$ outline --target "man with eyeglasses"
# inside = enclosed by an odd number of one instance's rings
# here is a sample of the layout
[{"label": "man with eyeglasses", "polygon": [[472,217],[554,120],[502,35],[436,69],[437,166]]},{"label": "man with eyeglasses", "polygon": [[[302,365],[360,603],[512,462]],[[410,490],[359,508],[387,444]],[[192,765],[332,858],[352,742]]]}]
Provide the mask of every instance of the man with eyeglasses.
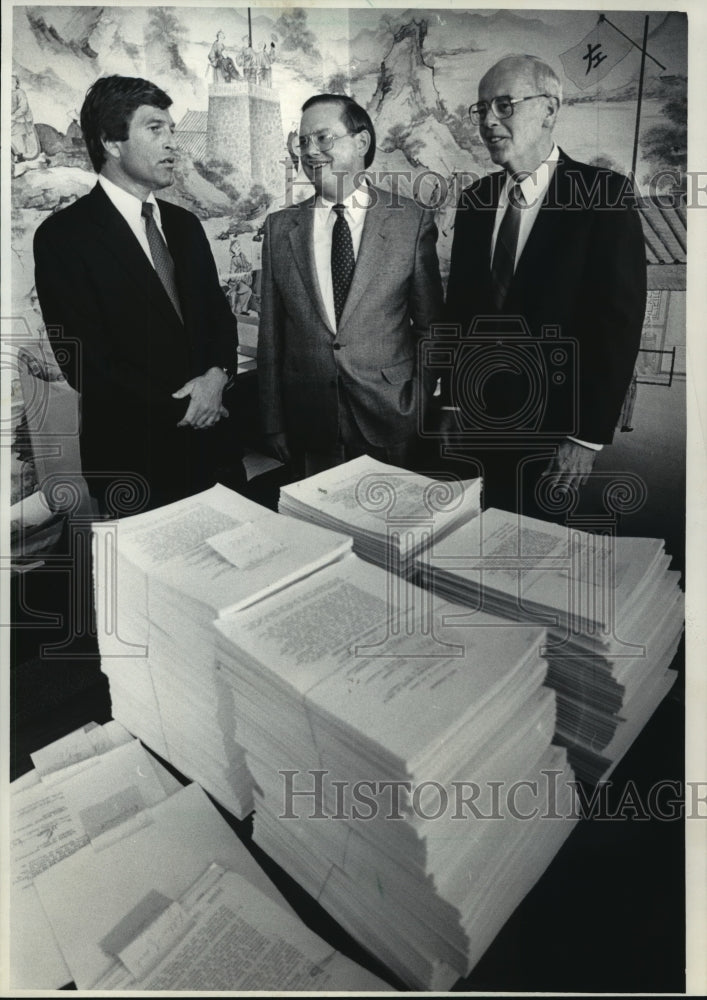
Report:
[{"label": "man with eyeglasses", "polygon": [[633,371],[640,340],[646,300],[646,261],[642,229],[631,185],[625,176],[573,160],[553,142],[553,133],[562,99],[561,83],[550,66],[533,56],[509,56],[496,63],[484,76],[470,114],[493,161],[503,169],[482,178],[463,192],[457,210],[446,304],[446,320],[460,326],[464,347],[457,356],[466,366],[462,380],[450,378],[446,398],[446,427],[459,458],[472,456],[483,465],[487,506],[499,506],[547,516],[552,503],[543,503],[543,490],[559,488],[578,490],[588,480],[599,450],[610,442]]},{"label": "man with eyeglasses", "polygon": [[395,465],[414,467],[418,459],[418,423],[434,388],[434,379],[422,376],[417,360],[419,340],[429,336],[431,323],[441,317],[442,294],[432,213],[413,202],[371,185],[367,172],[375,155],[375,132],[368,113],[349,97],[324,94],[311,97],[303,106],[298,140],[292,146],[315,190],[315,196],[267,217],[263,249],[261,313],[258,349],[258,371],[263,427],[274,455],[291,464],[294,475],[310,475],[364,454]]}]

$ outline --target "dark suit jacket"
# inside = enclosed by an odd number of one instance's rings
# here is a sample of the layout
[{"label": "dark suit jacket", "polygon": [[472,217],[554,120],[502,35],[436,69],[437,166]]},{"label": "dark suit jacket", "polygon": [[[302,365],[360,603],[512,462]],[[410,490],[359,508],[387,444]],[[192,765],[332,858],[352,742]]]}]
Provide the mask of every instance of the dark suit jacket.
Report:
[{"label": "dark suit jacket", "polygon": [[[544,200],[517,266],[502,314],[523,317],[533,338],[541,338],[543,324],[558,326],[562,336],[574,342],[571,374],[550,364],[542,387],[544,411],[538,427],[545,435],[572,436],[595,443],[610,443],[631,376],[640,342],[646,299],[646,260],[642,229],[632,189],[627,177],[572,160],[562,151]],[[446,320],[467,332],[477,316],[499,316],[492,297],[490,250],[498,199],[506,174],[495,171],[462,192],[456,216],[446,307]],[[522,413],[522,396],[530,383],[498,365],[484,373],[484,392],[491,408],[498,413]]]},{"label": "dark suit jacket", "polygon": [[337,333],[329,325],[317,282],[313,244],[314,198],[270,215],[266,221],[263,254],[261,313],[258,350],[258,370],[263,425],[266,433],[285,432],[293,443],[308,450],[325,451],[336,445],[339,422],[338,389],[340,382],[362,435],[372,445],[379,447],[415,441],[420,410],[425,407],[432,385],[421,378],[418,357],[418,341],[429,336],[431,323],[441,318],[442,290],[436,251],[436,230],[431,213],[402,197],[394,208],[389,193],[372,188],[373,201],[366,214],[354,275]]},{"label": "dark suit jacket", "polygon": [[81,393],[81,461],[92,492],[99,496],[124,473],[130,480],[140,476],[149,486],[149,507],[175,499],[211,484],[214,477],[205,460],[210,432],[176,427],[190,400],[173,400],[170,395],[191,378],[214,366],[235,368],[238,328],[220,286],[209,243],[199,221],[192,213],[160,200],[161,223],[174,261],[184,324],[179,319],[155,271],[128,226],[98,184],[87,196],[45,220],[36,232],[34,246],[37,290],[44,318],[58,358],[70,383]]}]

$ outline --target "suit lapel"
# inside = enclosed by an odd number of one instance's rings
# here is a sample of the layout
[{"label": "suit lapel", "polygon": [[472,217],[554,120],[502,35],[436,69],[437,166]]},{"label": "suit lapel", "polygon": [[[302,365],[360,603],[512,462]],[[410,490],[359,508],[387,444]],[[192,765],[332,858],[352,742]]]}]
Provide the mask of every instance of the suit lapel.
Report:
[{"label": "suit lapel", "polygon": [[560,157],[544,197],[543,202],[530,232],[517,266],[512,287],[535,280],[535,275],[539,267],[546,268],[548,259],[555,253],[562,217],[561,210],[563,205],[568,205],[566,192],[568,187],[567,166],[567,158],[560,149]]},{"label": "suit lapel", "polygon": [[482,226],[479,236],[486,248],[485,252],[489,260],[489,271],[491,258],[491,245],[500,195],[506,176],[504,171],[496,171],[488,176],[489,188],[481,186],[478,191],[472,195],[478,206],[481,210]]},{"label": "suit lapel", "polygon": [[136,298],[143,297],[153,305],[157,305],[169,320],[179,323],[179,319],[165,290],[154,268],[151,264],[127,223],[105,194],[98,183],[89,196],[91,200],[91,214],[97,229],[98,238],[116,261],[116,267],[128,272],[135,287]]},{"label": "suit lapel", "polygon": [[297,212],[293,214],[293,225],[289,234],[289,239],[294,259],[310,299],[315,306],[323,323],[334,334],[329,321],[316,274],[316,267],[314,255],[314,241],[313,236],[315,199],[310,198],[298,206]]},{"label": "suit lapel", "polygon": [[478,262],[478,273],[470,276],[470,281],[482,281],[485,296],[490,302],[492,297],[491,271],[492,255],[491,251],[493,235],[500,195],[506,176],[504,171],[497,171],[487,176],[487,185],[481,184],[477,191],[470,192],[470,197],[476,209],[473,218],[477,224],[473,236],[474,246],[472,252],[484,255]]},{"label": "suit lapel", "polygon": [[[187,245],[182,237],[182,233],[174,215],[170,210],[173,206],[159,199],[160,216],[162,227],[169,251],[175,264],[175,274],[182,315],[186,324],[189,311],[190,301],[187,291],[189,284],[190,264],[186,253]],[[164,296],[173,312],[175,308],[165,290]],[[159,285],[164,290],[160,280]]]},{"label": "suit lapel", "polygon": [[373,194],[374,201],[366,211],[362,235],[352,281],[339,324],[339,329],[342,329],[355,310],[364,292],[369,284],[378,274],[386,252],[386,229],[389,217],[385,207],[386,192],[374,189]]},{"label": "suit lapel", "polygon": [[454,264],[454,296],[461,302],[466,302],[473,315],[495,312],[491,279],[491,250],[493,234],[501,188],[506,174],[501,171],[485,175],[481,180],[463,192],[455,217],[453,252]]}]

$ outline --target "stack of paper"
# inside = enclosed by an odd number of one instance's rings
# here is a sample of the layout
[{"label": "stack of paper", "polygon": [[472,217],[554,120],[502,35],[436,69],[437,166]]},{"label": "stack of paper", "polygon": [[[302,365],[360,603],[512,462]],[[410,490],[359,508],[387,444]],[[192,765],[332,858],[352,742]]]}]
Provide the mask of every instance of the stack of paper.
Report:
[{"label": "stack of paper", "polygon": [[351,535],[354,540],[354,551],[363,558],[404,576],[409,576],[413,570],[415,556],[428,547],[435,538],[441,538],[460,524],[476,516],[480,508],[481,479],[439,481],[381,463],[365,455],[335,468],[281,488],[279,512]]},{"label": "stack of paper", "polygon": [[36,879],[44,872],[90,844],[89,850],[99,852],[112,843],[117,831],[125,837],[149,822],[147,810],[180,788],[179,783],[162,767],[115,721],[101,727],[93,723],[31,755],[36,768],[11,784],[10,805],[11,829],[11,888],[10,978],[13,989],[59,989],[73,978],[37,894]]},{"label": "stack of paper", "polygon": [[[668,669],[677,649],[683,626],[683,595],[678,586],[679,574],[668,570],[670,559],[661,540],[593,534],[490,508],[419,557],[423,583],[435,592],[472,608],[490,611],[512,621],[545,625],[549,632],[546,653],[549,663],[548,682],[558,693],[557,743],[568,748],[570,761],[578,776],[591,782],[606,778],[648,720],[675,680],[675,673]],[[468,614],[466,620],[472,624],[476,614]]]},{"label": "stack of paper", "polygon": [[217,659],[226,700],[228,687],[256,785],[255,839],[349,931],[412,988],[444,989],[469,971],[513,910],[543,871],[573,827],[570,775],[563,748],[550,746],[555,724],[555,694],[542,685],[547,666],[539,654],[545,631],[531,627],[507,627],[491,616],[476,619],[471,629],[448,624],[448,620],[465,612],[351,555],[261,603],[219,619]]},{"label": "stack of paper", "polygon": [[351,539],[308,524],[293,532],[291,522],[224,487],[217,486],[208,491],[160,509],[112,523],[96,524],[95,576],[98,629],[102,668],[109,678],[113,713],[127,728],[186,775],[197,781],[230,811],[241,818],[252,809],[251,780],[232,712],[218,697],[214,675],[214,619],[259,600],[351,550]]},{"label": "stack of paper", "polygon": [[[93,836],[87,844],[35,878],[36,891],[78,990],[183,990],[193,992],[240,989],[383,990],[391,988],[332,949],[304,927],[199,787],[192,784],[147,806],[128,832],[119,825],[108,842],[97,845]],[[105,810],[111,800],[101,804],[99,795],[96,807]]]}]

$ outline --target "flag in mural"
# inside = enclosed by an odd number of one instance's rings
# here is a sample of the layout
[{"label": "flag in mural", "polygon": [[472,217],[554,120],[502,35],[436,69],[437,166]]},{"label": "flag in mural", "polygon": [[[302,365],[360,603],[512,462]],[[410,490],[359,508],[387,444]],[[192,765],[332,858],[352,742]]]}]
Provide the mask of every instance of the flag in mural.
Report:
[{"label": "flag in mural", "polygon": [[562,53],[560,57],[567,77],[581,89],[585,89],[602,80],[628,53],[632,47],[631,43],[602,21],[578,44]]}]

